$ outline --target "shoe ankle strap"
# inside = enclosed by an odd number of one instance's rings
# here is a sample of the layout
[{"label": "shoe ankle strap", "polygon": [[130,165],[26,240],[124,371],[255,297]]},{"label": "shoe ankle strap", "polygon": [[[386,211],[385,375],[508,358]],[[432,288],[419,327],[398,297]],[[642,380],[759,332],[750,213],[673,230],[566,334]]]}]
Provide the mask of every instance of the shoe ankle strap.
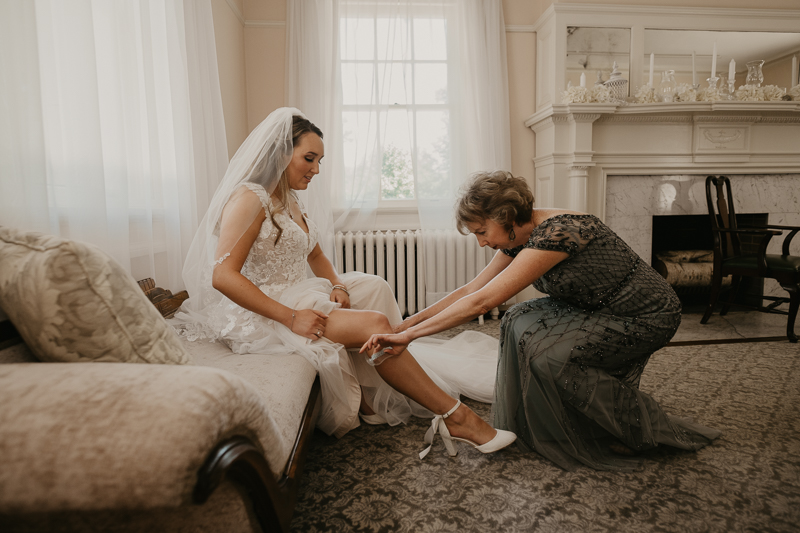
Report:
[{"label": "shoe ankle strap", "polygon": [[462,403],[459,398],[455,405],[446,413],[442,415],[441,414],[442,419],[445,419],[452,415],[459,407]]}]

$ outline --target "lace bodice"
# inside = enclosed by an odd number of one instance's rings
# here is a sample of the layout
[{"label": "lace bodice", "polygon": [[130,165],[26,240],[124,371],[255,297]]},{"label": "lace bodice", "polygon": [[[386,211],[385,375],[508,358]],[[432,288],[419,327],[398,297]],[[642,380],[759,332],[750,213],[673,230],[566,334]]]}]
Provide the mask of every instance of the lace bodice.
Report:
[{"label": "lace bodice", "polygon": [[[284,290],[306,279],[306,259],[317,243],[318,237],[317,227],[305,214],[305,208],[295,195],[309,230],[308,234],[290,218],[286,211],[276,212],[271,196],[259,185],[252,183],[244,184],[258,196],[267,212],[267,216],[240,272],[270,297],[277,299]],[[278,232],[269,215],[270,210],[275,212],[274,217],[283,230],[279,242],[275,243]]]}]

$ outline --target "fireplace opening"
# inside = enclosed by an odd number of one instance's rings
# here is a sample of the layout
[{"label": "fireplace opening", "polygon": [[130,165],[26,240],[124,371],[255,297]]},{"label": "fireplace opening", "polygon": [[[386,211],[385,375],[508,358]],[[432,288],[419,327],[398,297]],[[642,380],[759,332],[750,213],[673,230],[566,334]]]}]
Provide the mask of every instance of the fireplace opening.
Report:
[{"label": "fireplace opening", "polygon": [[[653,217],[652,250],[651,263],[668,281],[673,287],[684,305],[707,305],[711,290],[711,274],[713,270],[713,237],[709,215],[667,215]],[[743,277],[735,302],[748,305],[761,305],[764,289],[764,279]],[[737,226],[742,228],[768,224],[768,213],[756,213],[754,214],[736,214]],[[761,236],[739,235],[743,254],[756,256]],[[726,301],[728,297],[727,290],[730,286],[730,277],[723,279],[723,292],[720,297],[720,301]]]}]

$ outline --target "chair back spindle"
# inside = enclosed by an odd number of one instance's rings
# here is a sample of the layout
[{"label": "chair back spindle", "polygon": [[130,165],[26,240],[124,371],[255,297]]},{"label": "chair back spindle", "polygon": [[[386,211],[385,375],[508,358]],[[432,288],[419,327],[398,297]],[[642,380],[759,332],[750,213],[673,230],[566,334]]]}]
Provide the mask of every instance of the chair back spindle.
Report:
[{"label": "chair back spindle", "polygon": [[[709,209],[709,213],[717,213],[712,218],[712,224],[714,224],[714,230],[722,229],[737,230],[737,225],[735,211],[732,198],[730,180],[724,176],[709,176],[706,181],[706,195]],[[726,258],[736,255],[740,255],[740,241],[737,233],[727,233],[724,240],[721,244],[722,256]],[[712,201],[711,188],[712,183],[714,187],[716,199],[716,210]],[[719,234],[715,231],[715,236]]]}]

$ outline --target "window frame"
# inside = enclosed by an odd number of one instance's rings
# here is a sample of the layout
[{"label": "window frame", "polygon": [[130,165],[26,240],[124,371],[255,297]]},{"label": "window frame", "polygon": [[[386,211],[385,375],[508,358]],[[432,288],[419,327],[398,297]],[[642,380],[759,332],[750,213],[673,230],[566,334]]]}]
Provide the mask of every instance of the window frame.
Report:
[{"label": "window frame", "polygon": [[[340,29],[345,19],[369,19],[373,26],[373,53],[371,59],[347,59],[342,56],[342,50],[339,58],[342,74],[346,65],[372,64],[371,97],[375,103],[365,104],[346,104],[343,93],[341,114],[363,112],[374,114],[377,121],[377,131],[381,131],[381,120],[393,110],[405,110],[411,123],[411,159],[413,178],[413,198],[391,199],[383,197],[383,175],[380,176],[380,190],[377,208],[382,213],[404,217],[417,212],[418,205],[417,188],[418,183],[417,175],[419,171],[417,126],[419,113],[429,111],[444,111],[451,115],[453,111],[451,94],[449,64],[450,51],[449,38],[445,40],[444,59],[416,59],[415,40],[413,19],[426,18],[424,14],[413,15],[407,19],[409,59],[382,59],[378,57],[378,23],[381,17],[372,13],[368,16],[363,16],[356,12],[339,16]],[[447,101],[443,103],[417,103],[416,77],[417,71],[416,66],[425,64],[434,65],[442,65],[448,70],[447,83]],[[381,66],[385,67],[392,64],[409,65],[410,93],[407,103],[380,103],[379,92],[381,88],[378,81]],[[452,130],[448,128],[448,139],[452,141]],[[437,17],[442,19],[447,23],[447,18]]]}]

